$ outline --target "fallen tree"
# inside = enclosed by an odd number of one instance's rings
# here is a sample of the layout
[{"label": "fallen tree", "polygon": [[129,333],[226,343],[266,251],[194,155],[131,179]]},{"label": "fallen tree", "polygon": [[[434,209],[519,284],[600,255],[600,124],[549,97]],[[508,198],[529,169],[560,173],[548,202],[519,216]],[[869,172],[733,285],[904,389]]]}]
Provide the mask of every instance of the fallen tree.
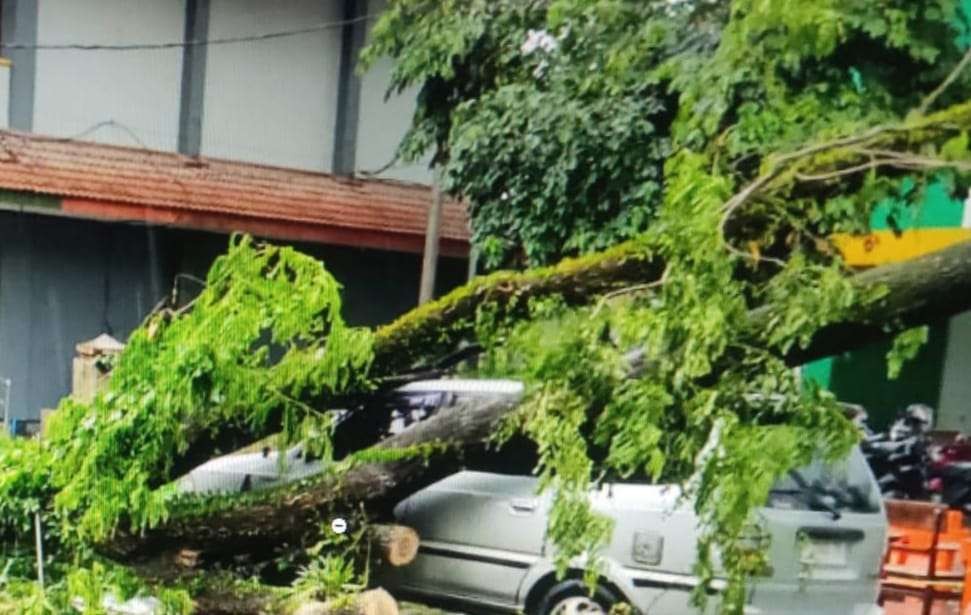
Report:
[{"label": "fallen tree", "polygon": [[[300,548],[314,543],[329,526],[333,515],[351,512],[363,505],[372,517],[388,519],[392,507],[403,497],[456,471],[461,465],[463,456],[486,446],[499,422],[512,411],[515,405],[503,399],[486,403],[470,403],[450,408],[356,455],[336,468],[303,483],[249,495],[211,500],[201,498],[182,513],[176,510],[168,521],[143,533],[120,532],[99,547],[105,554],[133,563],[143,560],[156,560],[161,553],[190,549],[202,552],[207,559],[217,560],[228,555],[272,553],[281,545]],[[399,554],[403,550],[413,558],[418,541],[379,529],[375,537],[385,548],[385,555],[392,564],[410,559]],[[394,539],[408,544],[387,544]]]},{"label": "fallen tree", "polygon": [[[374,368],[377,376],[390,376],[403,367],[412,370],[420,360],[448,353],[471,336],[478,306],[493,304],[504,306],[506,316],[524,312],[529,298],[557,295],[576,305],[585,305],[599,296],[633,287],[649,287],[663,276],[663,263],[637,242],[629,242],[603,253],[566,261],[556,266],[523,272],[503,272],[479,278],[443,297],[412,311],[376,332]],[[853,350],[897,332],[919,325],[937,322],[971,308],[971,284],[968,243],[912,261],[884,266],[857,274],[852,281],[862,290],[882,289],[882,299],[864,308],[853,321],[829,324],[817,333],[808,347],[795,347],[785,356],[789,365],[800,365],[816,359]],[[224,424],[214,437],[203,432],[173,464],[166,478],[183,474],[210,458],[219,451],[234,451],[266,433]],[[764,306],[751,311],[750,320],[757,325],[769,315],[772,306]],[[356,439],[358,447],[369,444],[366,434],[357,431],[345,437]],[[271,422],[263,429],[271,433],[279,423]],[[434,373],[434,365],[427,365],[428,370]]]},{"label": "fallen tree", "polygon": [[[392,386],[399,381],[394,375],[425,370],[435,375],[436,360],[455,351],[465,342],[474,341],[476,320],[482,308],[491,309],[490,318],[512,320],[527,317],[531,300],[555,297],[572,306],[589,305],[604,296],[657,288],[670,268],[663,253],[663,238],[644,236],[603,251],[520,272],[503,271],[475,279],[435,301],[424,304],[375,331],[369,375]],[[794,193],[832,191],[834,181],[857,178],[875,169],[929,171],[947,168],[971,171],[971,162],[960,160],[945,161],[919,154],[920,144],[948,144],[963,127],[971,125],[971,103],[965,102],[933,115],[913,117],[897,125],[876,126],[859,134],[817,143],[767,159],[767,169],[729,197],[719,194],[717,229],[725,249],[760,266],[778,266],[786,260],[767,255],[754,257],[732,246],[750,238],[748,227],[765,214],[757,209],[758,201]],[[860,311],[843,324],[828,323],[815,335],[812,346],[787,350],[787,361],[793,365],[851,349],[917,324],[933,322],[966,309],[961,255],[948,253],[939,262],[925,261],[923,267],[904,270],[890,267],[857,276],[856,286],[869,292],[885,284],[884,298],[876,304],[854,306]],[[278,430],[282,423],[281,413],[271,413],[260,427],[222,422],[214,434],[206,424],[190,433],[188,450],[177,457],[155,485],[191,469],[217,452],[233,450]],[[782,257],[787,258],[793,246],[779,246],[775,240],[766,242],[766,252],[783,250]],[[753,321],[760,322],[773,306],[754,307]],[[305,402],[315,405],[335,402],[333,398],[308,397]],[[796,232],[787,227],[774,232]],[[813,244],[825,242],[812,235]],[[873,152],[880,152],[881,158],[873,159]],[[947,291],[953,283],[957,292]]]},{"label": "fallen tree", "polygon": [[[971,60],[942,15],[918,2],[897,2],[892,25],[883,6],[804,3],[797,8],[735,0],[724,11],[706,2],[659,3],[557,3],[556,16],[534,2],[512,17],[501,3],[448,4],[399,0],[374,35],[387,52],[406,59],[395,83],[428,80],[414,131],[418,143],[435,143],[451,187],[468,196],[478,244],[489,263],[547,264],[567,253],[594,252],[552,267],[489,275],[376,331],[348,326],[341,317],[340,287],[319,262],[288,250],[237,239],[215,264],[196,303],[156,313],[132,335],[104,395],[88,405],[65,401],[31,463],[0,469],[0,502],[13,513],[2,527],[17,545],[26,543],[38,509],[74,569],[88,564],[92,544],[129,563],[165,559],[201,577],[210,558],[247,577],[251,569],[233,559],[270,558],[304,586],[330,581],[311,602],[361,590],[360,555],[317,539],[330,511],[384,518],[396,499],[461,464],[461,456],[484,446],[497,423],[469,408],[452,413],[454,424],[410,430],[407,442],[377,444],[366,412],[350,432],[334,426],[331,407],[359,409],[361,399],[418,375],[436,373],[441,357],[471,342],[485,349],[472,375],[521,379],[527,398],[503,425],[536,443],[540,485],[554,494],[548,533],[558,565],[595,550],[609,538],[609,526],[588,507],[587,488],[604,471],[678,481],[690,472],[700,477],[690,494],[705,531],[698,543],[699,601],[720,563],[726,582],[723,611],[741,613],[748,581],[768,563],[746,548],[745,531],[776,478],[816,457],[844,454],[857,436],[829,395],[798,380],[790,365],[946,316],[967,307],[967,245],[925,259],[854,275],[825,238],[867,231],[876,203],[890,199],[906,210],[931,180],[963,190],[971,170],[969,84],[962,73]],[[281,449],[299,442],[324,458],[338,450],[332,472],[283,490],[215,499],[175,498],[169,481],[196,463],[279,431]],[[753,389],[788,402],[769,413],[749,402]],[[643,361],[633,378],[626,360],[630,348],[643,348]],[[720,434],[719,455],[701,455],[714,432]],[[285,542],[303,558],[274,557]],[[707,35],[685,41],[681,33],[697,26]],[[636,133],[635,148],[614,139]],[[89,586],[110,585],[92,572]]]},{"label": "fallen tree", "polygon": [[[485,448],[497,424],[513,410],[509,402],[497,401],[480,405],[470,404],[447,409],[358,455],[364,460],[373,454],[403,451],[403,458],[361,463],[351,458],[347,467],[304,483],[257,496],[241,495],[220,501],[210,510],[203,502],[184,513],[174,512],[170,519],[144,533],[120,533],[101,547],[104,552],[129,563],[175,549],[198,549],[216,560],[227,555],[271,553],[273,545],[305,546],[317,538],[332,515],[363,506],[374,519],[389,518],[390,509],[398,500],[460,469],[465,457]],[[971,240],[911,261],[879,267],[855,275],[850,281],[865,295],[874,295],[880,298],[860,308],[856,320],[835,323],[821,330],[807,348],[794,347],[785,360],[796,365],[810,358],[850,351],[874,339],[914,326],[936,322],[971,308]],[[769,306],[750,311],[749,321],[758,328],[772,314]]]},{"label": "fallen tree", "polygon": [[[384,387],[402,381],[394,376],[418,370],[436,374],[436,360],[456,350],[463,342],[472,339],[477,310],[484,305],[496,305],[505,318],[526,315],[530,298],[557,296],[574,305],[586,305],[593,297],[659,278],[664,266],[640,241],[634,240],[595,254],[569,259],[552,266],[522,271],[503,271],[477,278],[440,298],[410,311],[390,324],[377,328],[374,338],[372,376],[385,382]],[[283,420],[281,411],[273,411],[257,430],[250,424],[221,423],[213,430],[213,425],[201,426],[188,435],[188,446],[172,460],[167,472],[153,476],[152,486],[157,487],[172,478],[186,473],[218,453],[236,450],[279,430]],[[306,402],[312,404],[335,404],[341,400],[309,398]],[[357,448],[374,442],[360,441],[361,433],[346,433],[346,439],[358,438]],[[353,425],[354,429],[366,429],[365,425]],[[415,377],[410,373],[404,380]]]}]

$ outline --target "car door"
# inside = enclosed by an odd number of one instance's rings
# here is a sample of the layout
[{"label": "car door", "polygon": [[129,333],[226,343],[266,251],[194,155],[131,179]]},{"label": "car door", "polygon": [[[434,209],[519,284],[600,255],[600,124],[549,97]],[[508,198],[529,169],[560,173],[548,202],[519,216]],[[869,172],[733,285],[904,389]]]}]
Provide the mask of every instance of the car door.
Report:
[{"label": "car door", "polygon": [[511,606],[515,603],[517,591],[528,569],[542,554],[549,507],[549,497],[538,495],[536,477],[463,470],[413,495],[399,504],[395,511],[400,522],[415,529],[422,540],[419,555],[411,565],[394,572],[393,586],[414,592],[469,599],[480,603]]}]

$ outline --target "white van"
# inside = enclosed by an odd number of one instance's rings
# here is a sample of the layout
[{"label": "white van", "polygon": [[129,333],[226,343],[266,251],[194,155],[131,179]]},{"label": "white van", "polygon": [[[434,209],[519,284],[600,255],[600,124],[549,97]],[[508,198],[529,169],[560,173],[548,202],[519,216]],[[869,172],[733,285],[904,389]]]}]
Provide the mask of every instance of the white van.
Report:
[{"label": "white van", "polygon": [[[551,502],[550,494],[539,494],[536,477],[521,473],[535,466],[527,446],[510,446],[497,453],[467,460],[470,467],[411,495],[394,508],[398,522],[416,529],[422,541],[417,559],[409,566],[378,571],[376,581],[398,596],[468,611],[523,612],[533,615],[603,615],[615,604],[628,603],[644,615],[688,615],[695,612],[688,603],[697,580],[693,574],[699,521],[676,487],[652,485],[634,480],[605,482],[589,494],[594,508],[615,521],[611,543],[601,554],[605,569],[601,585],[592,597],[580,580],[582,562],[564,579],[556,578],[546,534]],[[877,484],[861,452],[857,449],[837,468],[814,465],[779,483],[759,515],[769,540],[770,571],[752,586],[746,612],[755,615],[882,615],[878,606],[879,572],[886,542],[887,520]],[[236,491],[269,487],[309,476],[322,470],[321,462],[305,458],[298,447],[287,452],[287,463],[281,465],[274,450],[216,459],[196,469],[179,482],[180,490],[194,492]],[[471,397],[521,398],[523,385],[515,381],[435,380],[412,383],[395,391],[387,433],[396,433],[432,414],[451,411],[454,401]]]},{"label": "white van", "polygon": [[[594,508],[615,521],[611,543],[601,555],[606,567],[600,588],[591,596],[581,580],[581,562],[565,579],[557,580],[546,535],[551,495],[538,493],[537,477],[516,473],[532,467],[528,460],[508,459],[518,453],[505,450],[444,479],[402,501],[394,511],[399,522],[415,529],[422,539],[417,560],[404,568],[382,571],[377,581],[401,598],[410,597],[465,611],[520,612],[538,615],[602,614],[618,603],[628,603],[644,615],[685,615],[696,612],[690,605],[690,595],[698,580],[693,574],[699,521],[677,488],[635,481],[606,482],[589,494]],[[886,544],[887,522],[878,486],[861,452],[857,448],[837,469],[816,465],[796,472],[774,490],[767,506],[758,512],[769,539],[770,571],[751,587],[746,613],[768,615],[878,615],[879,572]],[[444,381],[412,385],[415,392],[453,388],[457,385]]]}]

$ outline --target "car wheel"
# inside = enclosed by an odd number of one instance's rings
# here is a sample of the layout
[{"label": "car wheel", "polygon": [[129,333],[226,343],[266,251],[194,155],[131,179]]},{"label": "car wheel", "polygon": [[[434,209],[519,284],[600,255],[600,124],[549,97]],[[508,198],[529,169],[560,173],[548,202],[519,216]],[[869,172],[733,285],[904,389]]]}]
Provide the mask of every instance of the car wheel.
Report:
[{"label": "car wheel", "polygon": [[614,604],[619,602],[618,598],[609,591],[599,586],[592,596],[585,584],[577,580],[570,580],[555,586],[549,590],[539,604],[536,615],[606,615]]}]

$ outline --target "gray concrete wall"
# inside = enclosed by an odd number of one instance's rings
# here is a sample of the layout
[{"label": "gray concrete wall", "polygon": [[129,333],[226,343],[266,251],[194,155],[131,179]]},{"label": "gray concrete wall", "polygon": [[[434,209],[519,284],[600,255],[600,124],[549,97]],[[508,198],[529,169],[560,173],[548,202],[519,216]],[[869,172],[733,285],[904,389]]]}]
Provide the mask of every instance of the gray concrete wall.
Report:
[{"label": "gray concrete wall", "polygon": [[[56,50],[20,51],[14,61],[10,114],[15,127],[50,135],[171,151],[179,149],[180,110],[199,127],[192,140],[204,156],[326,172],[334,171],[342,43],[347,30],[338,23],[345,17],[345,0],[208,0],[205,39],[267,34],[334,22],[334,27],[288,37],[209,46],[195,50],[206,67],[196,88],[183,87],[184,49],[121,51]],[[173,0],[14,0],[4,3],[4,35],[23,43],[105,45],[179,42],[186,34],[186,2]],[[356,171],[372,171],[388,164],[411,123],[417,91],[412,90],[385,100],[392,63],[385,59],[359,78],[360,98],[339,145],[355,155],[347,156]],[[395,164],[383,177],[431,183],[427,161]],[[377,15],[386,8],[386,0],[367,1],[367,15]],[[183,96],[195,101],[187,108]]]},{"label": "gray concrete wall", "polygon": [[[385,167],[393,158],[399,144],[410,126],[416,105],[417,88],[392,96],[386,100],[391,73],[392,63],[388,58],[378,62],[362,76],[356,155],[357,170],[371,171]],[[414,163],[399,161],[381,177],[431,184],[432,176],[427,160]],[[387,0],[369,0],[368,14],[380,14],[387,5]],[[373,21],[368,23],[373,27]]]},{"label": "gray concrete wall", "polygon": [[[208,156],[320,171],[330,171],[332,166],[342,28],[335,27],[302,35],[259,42],[210,47],[208,51],[201,152]],[[209,34],[211,38],[242,36],[287,30],[340,21],[342,17],[342,2],[335,0],[284,0],[273,2],[262,0],[211,0]]]},{"label": "gray concrete wall", "polygon": [[[182,272],[204,277],[213,259],[227,249],[228,237],[219,234],[74,220],[67,218],[0,211],[0,378],[12,379],[11,418],[37,418],[41,408],[53,407],[70,391],[72,358],[75,344],[107,331],[124,341],[157,301],[171,289],[175,273]],[[416,304],[420,267],[420,256],[300,243],[295,247],[322,260],[330,272],[344,285],[344,315],[351,324],[372,325],[388,321]],[[465,261],[443,258],[438,288],[441,293],[463,282]]]},{"label": "gray concrete wall", "polygon": [[948,327],[948,337],[943,368],[938,424],[941,429],[958,430],[971,434],[971,312],[967,312],[950,320]]},{"label": "gray concrete wall", "polygon": [[12,379],[11,414],[12,418],[36,418],[41,408],[52,407],[70,390],[72,358],[75,344],[107,331],[124,338],[149,310],[164,290],[161,262],[151,252],[158,247],[153,230],[143,227],[101,224],[54,217],[0,212],[0,378]]},{"label": "gray concrete wall", "polygon": [[[175,151],[178,135],[182,50],[121,51],[39,50],[36,55],[36,74],[33,131],[58,137],[83,135],[86,140]],[[69,43],[95,44],[160,43],[182,40],[184,25],[184,2],[171,0],[45,0],[39,2],[38,42],[42,44]],[[119,124],[92,130],[98,123],[113,121]]]}]

